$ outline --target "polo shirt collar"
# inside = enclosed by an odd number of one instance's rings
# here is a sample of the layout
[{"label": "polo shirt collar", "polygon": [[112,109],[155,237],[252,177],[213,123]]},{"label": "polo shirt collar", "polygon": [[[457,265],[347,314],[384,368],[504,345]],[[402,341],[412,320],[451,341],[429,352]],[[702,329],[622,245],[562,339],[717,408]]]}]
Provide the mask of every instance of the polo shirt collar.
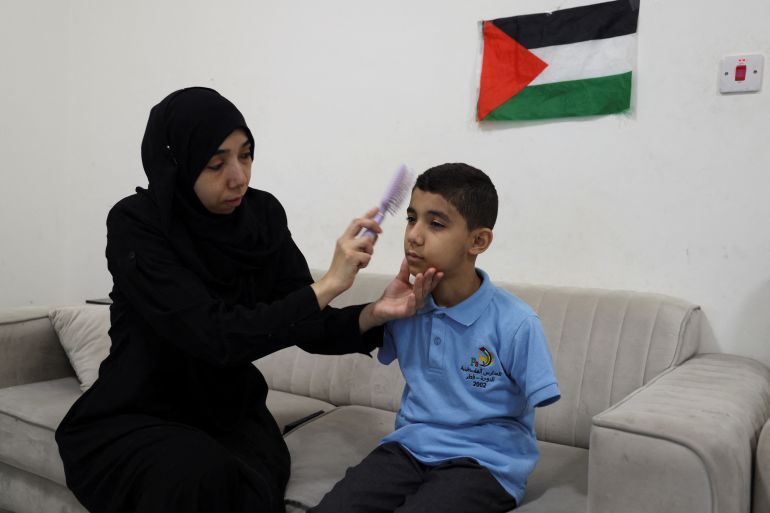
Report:
[{"label": "polo shirt collar", "polygon": [[421,315],[429,313],[443,313],[457,322],[466,326],[472,325],[481,315],[487,308],[494,294],[494,287],[491,283],[487,274],[482,270],[476,267],[476,272],[482,280],[480,287],[469,297],[458,304],[448,308],[439,306],[434,301],[432,294],[426,298],[425,303],[417,313]]}]

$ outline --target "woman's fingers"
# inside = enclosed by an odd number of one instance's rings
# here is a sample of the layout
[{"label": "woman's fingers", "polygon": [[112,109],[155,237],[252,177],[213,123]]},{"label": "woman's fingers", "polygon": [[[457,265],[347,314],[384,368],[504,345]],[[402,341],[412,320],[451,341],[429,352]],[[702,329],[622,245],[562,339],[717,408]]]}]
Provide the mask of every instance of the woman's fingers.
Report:
[{"label": "woman's fingers", "polygon": [[423,292],[425,296],[429,295],[433,290],[443,276],[443,273],[439,272],[434,268],[431,268],[426,271],[424,278],[423,287]]},{"label": "woman's fingers", "polygon": [[[373,218],[378,212],[378,208],[372,208],[363,217],[354,219],[340,237],[336,240],[333,258],[329,268],[322,278],[312,285],[320,307],[324,308],[332,299],[347,289],[352,285],[359,270],[368,266],[372,256],[377,234],[382,231],[378,224]],[[375,237],[357,237],[358,232],[367,227],[375,233]]]},{"label": "woman's fingers", "polygon": [[425,301],[425,298],[430,295],[443,276],[443,272],[439,272],[434,268],[430,268],[424,273],[419,273],[415,276],[415,280],[413,286],[413,291],[416,301],[416,306],[418,309],[422,307]]},{"label": "woman's fingers", "polygon": [[337,269],[343,277],[348,287],[357,271],[368,266],[374,249],[376,238],[355,236],[364,228],[371,228],[376,234],[382,231],[378,224],[371,218],[378,213],[378,208],[372,208],[361,218],[354,219],[342,235],[337,241],[337,245],[335,253],[335,260],[339,259],[339,263],[345,267],[341,268],[332,263],[332,269]]},{"label": "woman's fingers", "polygon": [[382,232],[380,225],[373,219],[379,211],[379,209],[375,207],[366,212],[363,217],[360,217],[353,220],[343,235],[343,237],[354,238],[358,236],[364,229],[368,229],[377,234]]},{"label": "woman's fingers", "polygon": [[373,254],[374,246],[375,242],[372,238],[368,237],[359,237],[349,242],[354,245],[357,250],[364,252],[370,255]]},{"label": "woman's fingers", "polygon": [[353,239],[342,237],[337,241],[339,250],[345,255],[346,260],[351,260],[357,262],[365,256],[369,257],[373,254],[374,246],[374,241],[368,237],[360,237]]},{"label": "woman's fingers", "polygon": [[401,265],[398,273],[396,279],[408,285],[409,283],[409,275],[410,277],[408,263],[405,256],[401,263]]}]

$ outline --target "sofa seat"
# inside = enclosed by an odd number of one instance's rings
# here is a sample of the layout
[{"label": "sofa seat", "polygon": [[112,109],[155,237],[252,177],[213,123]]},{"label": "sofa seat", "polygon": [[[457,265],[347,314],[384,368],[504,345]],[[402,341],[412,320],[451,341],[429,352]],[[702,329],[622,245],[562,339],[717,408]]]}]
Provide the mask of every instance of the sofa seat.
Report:
[{"label": "sofa seat", "polygon": [[0,447],[0,461],[65,486],[64,470],[54,437],[55,429],[81,392],[77,379],[72,377],[33,383],[0,389],[0,438],[4,440]]},{"label": "sofa seat", "polygon": [[586,502],[589,451],[582,448],[542,441],[538,441],[540,456],[537,466],[529,478],[522,505],[516,509],[516,513],[538,512],[561,513],[570,513],[586,511]]},{"label": "sofa seat", "polygon": [[332,404],[324,401],[309,397],[285,392],[277,390],[269,390],[266,401],[266,405],[281,429],[283,431],[287,424],[292,423],[318,412],[328,412],[337,407]]},{"label": "sofa seat", "polygon": [[285,496],[287,505],[297,506],[303,509],[317,504],[320,500],[344,475],[347,468],[360,462],[377,444],[382,437],[393,431],[395,420],[395,412],[365,406],[353,405],[339,407],[312,421],[297,428],[286,435],[285,440],[292,456],[291,475]]},{"label": "sofa seat", "polygon": [[[76,378],[68,377],[59,379],[33,383],[0,389],[0,437],[4,443],[0,444],[0,462],[45,478],[64,486],[65,482],[64,471],[54,436],[55,430],[71,406],[82,393]],[[271,390],[267,397],[267,405],[282,430],[288,424],[318,411],[330,411],[336,407],[332,404],[312,398]]]},{"label": "sofa seat", "polygon": [[[286,494],[287,505],[292,506],[288,511],[301,511],[318,503],[325,494],[344,476],[346,469],[358,463],[376,447],[380,439],[394,430],[395,413],[365,406],[341,406],[289,433],[285,438],[292,456],[291,475]],[[588,459],[587,449],[546,442],[538,442],[542,457],[530,478],[524,502],[516,512],[547,511],[554,513],[571,513],[585,510],[586,506]]]},{"label": "sofa seat", "polygon": [[0,513],[15,513],[22,512],[45,513],[88,513],[71,492],[64,486],[47,479],[4,463],[0,462]]},{"label": "sofa seat", "polygon": [[[305,508],[318,502],[333,485],[344,476],[346,469],[363,459],[377,444],[380,439],[394,429],[395,412],[363,406],[336,406],[324,401],[276,390],[269,390],[267,404],[280,427],[319,411],[325,412],[321,417],[290,432],[285,438],[292,455],[292,472],[286,496],[288,505]],[[76,378],[71,377],[0,389],[0,437],[13,442],[0,445],[0,461],[10,465],[6,474],[24,482],[27,489],[51,488],[46,479],[64,485],[64,474],[54,437],[56,427],[81,392]],[[524,503],[516,510],[525,513],[536,503],[536,510],[541,511],[544,506],[555,513],[585,510],[588,451],[584,449],[540,441],[541,459],[529,482]],[[34,488],[26,481],[37,476],[45,477],[35,479]],[[19,421],[25,425],[22,430],[18,426]]]}]

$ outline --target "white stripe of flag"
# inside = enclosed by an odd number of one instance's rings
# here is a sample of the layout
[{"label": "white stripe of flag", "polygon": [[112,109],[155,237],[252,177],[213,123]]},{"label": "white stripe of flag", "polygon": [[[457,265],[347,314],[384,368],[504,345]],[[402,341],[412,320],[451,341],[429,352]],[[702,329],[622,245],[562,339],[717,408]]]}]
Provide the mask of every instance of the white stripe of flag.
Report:
[{"label": "white stripe of flag", "polygon": [[529,84],[529,86],[568,81],[610,76],[632,71],[636,60],[637,33],[616,37],[531,49],[532,53],[548,64],[547,68]]}]

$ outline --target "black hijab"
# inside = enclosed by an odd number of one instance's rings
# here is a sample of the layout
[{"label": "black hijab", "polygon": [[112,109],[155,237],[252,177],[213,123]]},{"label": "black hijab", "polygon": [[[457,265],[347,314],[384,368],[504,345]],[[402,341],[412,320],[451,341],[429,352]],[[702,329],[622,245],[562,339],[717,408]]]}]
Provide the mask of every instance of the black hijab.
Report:
[{"label": "black hijab", "polygon": [[221,143],[236,129],[244,129],[253,150],[255,141],[242,115],[234,105],[213,89],[194,87],[174,92],[152,108],[142,143],[142,161],[149,183],[148,190],[137,189],[139,193],[148,194],[157,206],[160,218],[160,228],[182,260],[208,284],[227,296],[237,295],[240,280],[264,269],[289,234],[285,214],[279,203],[267,193],[249,188],[241,204],[233,213],[224,215],[211,213],[202,205],[193,188],[197,178]]}]

